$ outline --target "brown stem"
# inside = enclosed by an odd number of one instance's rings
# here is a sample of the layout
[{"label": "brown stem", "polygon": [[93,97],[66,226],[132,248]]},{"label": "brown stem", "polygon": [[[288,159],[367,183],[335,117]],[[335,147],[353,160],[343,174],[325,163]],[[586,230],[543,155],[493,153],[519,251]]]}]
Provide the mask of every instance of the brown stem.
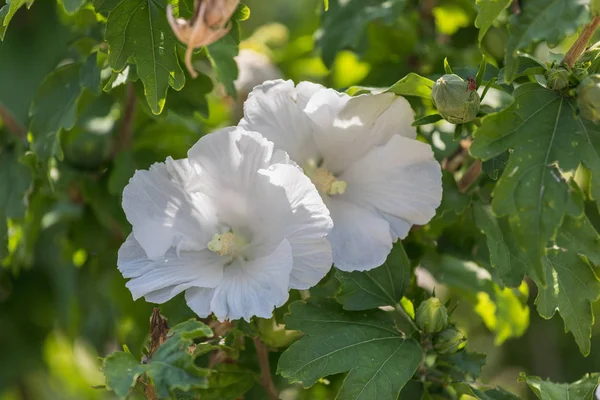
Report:
[{"label": "brown stem", "polygon": [[132,83],[128,83],[127,87],[125,108],[123,117],[119,132],[119,136],[113,148],[113,157],[117,155],[121,151],[129,148],[131,144],[133,121],[135,114],[137,103],[137,99],[134,87]]},{"label": "brown stem", "polygon": [[468,169],[459,181],[457,185],[460,192],[464,193],[478,178],[482,171],[482,160],[475,160],[469,167]]},{"label": "brown stem", "polygon": [[270,400],[278,400],[278,392],[273,382],[271,374],[268,354],[268,350],[265,345],[261,342],[259,338],[254,338],[254,342],[256,349],[258,357],[261,373],[261,378],[262,384],[266,391],[268,395]]},{"label": "brown stem", "polygon": [[575,42],[564,57],[563,63],[567,64],[571,69],[585,50],[590,39],[600,25],[600,16],[595,16],[592,20],[583,30]]},{"label": "brown stem", "polygon": [[512,7],[512,13],[515,14],[520,14],[521,10],[519,2],[519,0],[513,0]]},{"label": "brown stem", "polygon": [[11,112],[0,102],[0,118],[7,129],[10,133],[14,134],[17,138],[21,140],[26,139],[27,135],[27,130],[17,122]]}]

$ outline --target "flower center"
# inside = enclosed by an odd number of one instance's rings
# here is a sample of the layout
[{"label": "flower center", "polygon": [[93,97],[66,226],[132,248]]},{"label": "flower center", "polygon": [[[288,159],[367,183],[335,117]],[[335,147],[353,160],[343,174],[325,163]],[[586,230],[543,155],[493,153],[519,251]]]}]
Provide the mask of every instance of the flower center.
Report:
[{"label": "flower center", "polygon": [[244,247],[248,244],[244,238],[234,234],[233,232],[227,232],[223,234],[215,234],[212,238],[207,245],[208,249],[220,255],[232,256],[233,257],[237,255],[243,247]]},{"label": "flower center", "polygon": [[311,180],[319,192],[331,195],[343,194],[347,188],[347,184],[344,180],[339,180],[324,167],[319,167],[314,160],[310,160],[304,168],[304,172]]}]

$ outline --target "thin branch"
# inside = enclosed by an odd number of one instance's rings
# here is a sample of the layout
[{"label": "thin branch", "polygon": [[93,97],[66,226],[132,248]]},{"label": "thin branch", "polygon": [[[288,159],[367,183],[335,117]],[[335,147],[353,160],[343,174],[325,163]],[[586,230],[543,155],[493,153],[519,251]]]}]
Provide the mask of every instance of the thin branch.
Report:
[{"label": "thin branch", "polygon": [[27,130],[17,122],[11,112],[0,102],[0,118],[5,126],[6,126],[7,130],[21,140],[25,140],[27,136]]},{"label": "thin branch", "polygon": [[469,167],[468,169],[461,178],[457,184],[458,188],[461,193],[465,193],[470,187],[478,178],[482,171],[482,160],[475,160]]},{"label": "thin branch", "polygon": [[119,136],[113,147],[113,157],[117,155],[121,151],[127,149],[131,146],[133,121],[134,119],[137,103],[137,99],[134,87],[132,83],[128,83],[127,87],[125,107],[124,114],[119,132]]},{"label": "thin branch", "polygon": [[596,30],[600,25],[600,16],[595,16],[592,20],[583,30],[575,42],[564,57],[563,63],[567,64],[570,68],[574,68],[573,67],[581,55],[585,50],[589,41],[594,34]]},{"label": "thin branch", "polygon": [[511,10],[513,14],[520,14],[521,10],[519,2],[519,0],[513,0],[512,6],[512,10]]},{"label": "thin branch", "polygon": [[254,342],[256,349],[260,367],[261,373],[261,378],[262,384],[269,397],[270,400],[278,400],[278,393],[277,389],[274,384],[272,379],[269,360],[268,354],[268,350],[265,345],[261,342],[258,337],[254,338]]}]

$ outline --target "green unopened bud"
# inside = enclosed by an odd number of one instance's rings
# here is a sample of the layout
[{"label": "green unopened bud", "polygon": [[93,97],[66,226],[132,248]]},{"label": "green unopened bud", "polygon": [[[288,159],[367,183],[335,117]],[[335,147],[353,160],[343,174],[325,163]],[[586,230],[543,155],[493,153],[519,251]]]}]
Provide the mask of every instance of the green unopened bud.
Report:
[{"label": "green unopened bud", "polygon": [[480,97],[476,90],[474,82],[466,82],[461,78],[454,74],[447,74],[438,79],[433,86],[432,91],[431,98],[440,115],[449,122],[456,124],[460,124],[468,122],[472,120],[477,116],[480,106]]},{"label": "green unopened bud", "polygon": [[433,343],[433,347],[435,351],[439,354],[452,354],[464,348],[466,344],[467,339],[464,334],[454,327],[450,327],[437,334],[434,338]]},{"label": "green unopened bud", "polygon": [[579,109],[583,118],[596,122],[600,121],[600,74],[595,74],[587,77],[580,83],[577,89],[577,101]]},{"label": "green unopened bud", "polygon": [[417,310],[415,319],[418,326],[426,333],[435,333],[441,331],[447,324],[448,317],[446,308],[445,307],[438,298],[432,297],[422,302],[419,306]]},{"label": "green unopened bud", "polygon": [[270,319],[257,318],[257,327],[262,341],[270,347],[281,348],[289,346],[290,344],[301,336],[301,332],[293,330],[286,330],[284,325],[277,323],[274,317]]},{"label": "green unopened bud", "polygon": [[569,83],[569,77],[570,73],[564,68],[560,67],[551,68],[546,74],[547,82],[549,88],[555,90],[561,90],[567,87]]}]

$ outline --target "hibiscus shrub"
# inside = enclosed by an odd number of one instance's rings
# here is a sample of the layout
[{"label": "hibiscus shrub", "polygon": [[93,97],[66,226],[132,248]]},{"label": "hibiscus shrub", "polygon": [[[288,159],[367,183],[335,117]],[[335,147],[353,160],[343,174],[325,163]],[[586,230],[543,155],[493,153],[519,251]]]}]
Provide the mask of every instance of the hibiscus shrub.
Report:
[{"label": "hibiscus shrub", "polygon": [[593,321],[600,295],[600,0],[324,0],[141,0],[7,0],[0,10],[0,351],[0,399],[363,399],[600,400],[600,334]]}]

